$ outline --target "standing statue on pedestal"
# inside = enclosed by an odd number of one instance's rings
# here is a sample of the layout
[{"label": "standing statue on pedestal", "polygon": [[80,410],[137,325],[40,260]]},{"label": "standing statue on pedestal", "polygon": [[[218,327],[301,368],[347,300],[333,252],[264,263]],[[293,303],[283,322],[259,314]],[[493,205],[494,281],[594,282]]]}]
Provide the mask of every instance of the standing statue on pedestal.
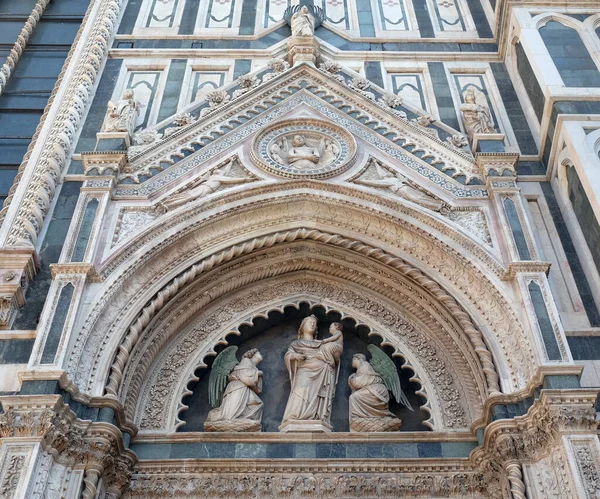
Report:
[{"label": "standing statue on pedestal", "polygon": [[110,100],[108,104],[107,109],[101,131],[106,133],[113,132],[127,132],[131,137],[135,129],[137,118],[139,114],[139,104],[134,98],[134,93],[132,89],[127,89],[119,101]]},{"label": "standing statue on pedestal", "polygon": [[472,139],[475,134],[480,134],[497,133],[492,121],[490,110],[486,103],[477,102],[477,96],[471,87],[464,94],[464,102],[460,108],[463,115],[463,121],[468,137]]},{"label": "standing statue on pedestal", "polygon": [[329,432],[333,429],[330,424],[331,409],[339,371],[340,359],[343,349],[342,324],[333,322],[330,327],[331,336],[322,340],[316,340],[317,328],[317,318],[312,315],[303,319],[298,332],[298,339],[291,343],[285,356],[285,362],[290,376],[291,388],[282,423],[278,429],[282,432]]},{"label": "standing statue on pedestal", "polygon": [[291,26],[292,36],[297,37],[310,37],[314,36],[315,26],[315,18],[311,14],[307,6],[303,6],[291,17]]},{"label": "standing statue on pedestal", "polygon": [[263,404],[259,396],[262,390],[263,374],[257,367],[262,360],[260,352],[256,349],[252,349],[246,352],[239,363],[236,356],[238,346],[230,346],[221,352],[215,360],[211,369],[209,381],[209,402],[214,409],[210,411],[204,424],[204,431],[211,432],[257,432],[261,430],[261,423]]},{"label": "standing statue on pedestal", "polygon": [[394,362],[381,349],[374,345],[369,345],[368,349],[372,356],[370,364],[362,353],[354,355],[352,365],[357,371],[349,377],[348,383],[352,391],[349,400],[349,411],[350,431],[355,432],[382,432],[399,431],[403,422],[389,411],[390,391],[398,402],[406,406],[412,412],[413,408],[401,388],[399,377]]}]

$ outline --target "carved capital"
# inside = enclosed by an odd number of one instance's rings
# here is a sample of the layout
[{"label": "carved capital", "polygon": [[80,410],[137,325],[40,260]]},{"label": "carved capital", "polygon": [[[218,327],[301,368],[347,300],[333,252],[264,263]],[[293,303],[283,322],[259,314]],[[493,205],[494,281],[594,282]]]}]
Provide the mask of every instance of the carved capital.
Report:
[{"label": "carved capital", "polygon": [[474,462],[484,474],[491,473],[497,478],[510,462],[537,461],[548,455],[558,442],[563,434],[596,434],[597,425],[595,404],[597,391],[585,389],[574,389],[570,390],[544,390],[526,414],[515,418],[495,421],[486,428],[483,445],[472,453]]},{"label": "carved capital", "polygon": [[44,449],[53,455],[55,460],[66,465],[85,464],[87,478],[89,473],[91,486],[102,476],[110,489],[119,496],[127,487],[136,459],[135,454],[124,447],[120,430],[110,423],[95,423],[80,420],[59,395],[34,395],[32,396],[0,396],[0,403],[4,411],[0,416],[0,438],[38,438]]},{"label": "carved capital", "polygon": [[100,176],[109,175],[117,176],[120,174],[127,163],[127,151],[111,151],[107,152],[85,152],[81,154],[83,162],[85,175],[96,175]]},{"label": "carved capital", "polygon": [[291,66],[306,62],[313,64],[315,64],[319,57],[320,51],[320,46],[317,40],[313,37],[292,37],[288,43],[288,61]]},{"label": "carved capital", "polygon": [[[507,172],[512,176],[516,176],[516,172],[519,155],[518,153],[506,152],[479,152],[475,154],[476,162],[478,171],[485,179],[506,176]],[[488,186],[488,188],[494,188],[493,184]]]}]

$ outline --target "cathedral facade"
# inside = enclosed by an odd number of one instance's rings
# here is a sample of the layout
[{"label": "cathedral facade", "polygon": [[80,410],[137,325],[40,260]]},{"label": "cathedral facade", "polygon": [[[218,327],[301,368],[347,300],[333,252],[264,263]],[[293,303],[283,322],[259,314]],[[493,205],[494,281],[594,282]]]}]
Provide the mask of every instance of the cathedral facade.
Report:
[{"label": "cathedral facade", "polygon": [[5,0],[0,6],[0,200],[0,498],[226,498],[447,498],[502,499],[593,498],[600,497],[600,449],[597,420],[600,375],[600,5],[599,1],[460,0]]}]

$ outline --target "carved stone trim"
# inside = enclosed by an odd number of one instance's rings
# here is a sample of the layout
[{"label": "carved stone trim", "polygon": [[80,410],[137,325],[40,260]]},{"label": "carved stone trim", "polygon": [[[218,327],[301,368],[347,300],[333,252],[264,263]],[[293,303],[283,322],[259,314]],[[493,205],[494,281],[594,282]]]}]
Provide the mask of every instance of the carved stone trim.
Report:
[{"label": "carved stone trim", "polygon": [[26,47],[30,37],[44,12],[50,0],[37,0],[33,9],[27,19],[24,25],[8,55],[6,61],[0,69],[0,96],[3,93],[9,80],[13,74],[14,70],[20,59],[22,54]]},{"label": "carved stone trim", "polygon": [[[277,217],[277,221],[270,222],[269,225],[274,223],[281,224],[285,223],[293,224],[294,217],[298,217],[298,213],[305,213],[310,210],[308,218],[312,220],[314,210],[318,210],[319,206],[313,206],[311,199],[311,195],[305,194],[301,196],[303,205],[297,208],[293,207],[295,202],[285,198],[286,203],[284,208],[280,204],[284,199],[274,199],[265,203],[261,202],[260,208],[250,207],[254,208],[252,217],[248,218],[241,213],[236,216],[236,220],[245,223],[252,220],[253,227],[245,228],[241,226],[237,229],[243,233],[247,233],[247,231],[256,231],[256,220],[266,221],[272,215]],[[466,279],[467,275],[472,275],[472,269],[466,273],[464,272],[472,266],[465,260],[464,264],[454,265],[450,270],[446,264],[442,264],[442,260],[439,254],[432,251],[435,247],[431,243],[429,237],[427,245],[423,247],[423,251],[416,249],[421,247],[420,237],[422,232],[417,228],[417,234],[411,233],[410,237],[405,239],[397,236],[393,237],[390,241],[385,240],[385,244],[393,245],[409,239],[415,242],[416,246],[412,247],[411,254],[430,260],[429,265],[433,265],[436,272],[440,272],[453,282],[455,278],[462,279]],[[477,300],[477,308],[482,308],[481,312],[493,322],[502,322],[502,325],[495,326],[491,329],[501,331],[516,331],[515,326],[519,323],[512,320],[507,320],[506,313],[511,314],[511,307],[507,304],[500,306],[500,302],[504,301],[499,292],[490,284],[484,284],[482,289],[486,294],[492,292],[494,297],[483,301]],[[321,222],[326,226],[337,225],[341,223],[347,226],[347,223],[352,221],[354,216],[352,213],[353,206],[348,203],[342,203],[343,207],[327,206],[327,211],[322,213],[328,217]],[[514,342],[520,346],[514,348],[510,347],[510,354],[506,353],[506,359],[511,358],[511,361],[520,366],[519,369],[534,369],[534,364],[528,361],[518,362],[518,356],[527,355],[527,348],[523,348],[530,342],[521,340]],[[221,236],[220,227],[216,232],[210,224],[203,222],[202,224],[203,230],[201,236],[203,238],[208,237],[211,245],[220,244],[224,244],[225,240]],[[87,376],[86,372],[100,359],[102,355],[100,350],[94,348],[88,352],[97,352],[97,360],[91,360],[76,368],[75,367],[72,360],[69,369],[72,373],[78,372],[83,377]],[[125,281],[126,276],[122,273],[120,278],[114,281],[108,289],[108,295],[104,294],[103,299],[98,303],[106,303],[112,293],[116,293],[118,289]],[[78,343],[86,339],[87,334],[86,330],[92,326],[98,315],[100,307],[89,315],[89,320],[82,330],[83,335],[79,335]],[[378,237],[375,231],[387,226],[387,222],[378,218],[379,222],[370,224],[369,233],[369,237]],[[149,281],[143,286],[153,286],[158,279],[164,280],[166,275],[166,270],[162,270],[158,273],[155,273]],[[107,337],[109,338],[113,335],[109,332],[114,326],[106,325],[103,329],[102,338],[99,337],[92,340],[104,342]],[[399,234],[400,227],[407,223],[394,217],[394,227],[389,225],[391,233]],[[503,335],[499,342],[504,343],[507,349],[512,333],[509,335]],[[76,344],[72,357],[73,360],[79,358],[78,350],[84,347],[82,342],[79,347]],[[497,302],[500,308],[490,316],[491,311],[490,304]],[[453,251],[448,245],[443,254],[446,259]],[[227,235],[227,239],[231,239],[231,225],[229,222],[226,229]],[[131,306],[125,306],[120,314],[131,313]],[[172,242],[163,240],[159,247],[166,246]],[[379,250],[373,251],[364,249],[365,251],[372,252],[374,256],[380,254]],[[190,255],[182,254],[182,262],[188,259]],[[474,277],[470,278],[480,282],[481,277]],[[180,230],[176,235],[177,238],[183,235]],[[472,286],[462,288],[466,290],[473,290]],[[249,252],[252,245],[249,243],[246,247]],[[527,378],[527,375],[521,379],[523,384]],[[321,223],[320,217],[313,221]],[[185,222],[185,215],[183,220],[178,216],[179,221]],[[90,378],[88,382],[95,383],[94,379]],[[191,234],[186,237],[197,237]],[[319,197],[319,202],[322,202],[323,198]],[[193,247],[198,247],[196,241]],[[122,318],[118,320],[122,324]],[[276,209],[277,205],[281,209]],[[518,386],[519,382],[514,383]],[[339,216],[337,215],[339,207]],[[364,218],[364,212],[361,212]]]},{"label": "carved stone trim", "polygon": [[[36,143],[48,112],[52,106],[56,108],[56,116],[45,140],[43,149],[39,157],[35,159],[35,165],[26,163],[30,159],[31,149],[29,149],[24,162],[32,170],[26,186],[22,186],[23,194],[13,219],[9,221],[10,225],[6,243],[10,245],[26,244],[35,245],[45,217],[54,196],[54,192],[76,135],[76,131],[85,112],[101,67],[109,49],[121,8],[122,0],[96,0],[90,6],[69,54],[58,81],[65,90],[60,102],[57,106],[53,106],[57,88],[55,88],[32,142]],[[12,188],[1,213],[6,213],[14,192]],[[67,67],[74,67],[67,83],[62,79]],[[88,28],[84,45],[80,46],[80,36]],[[77,61],[72,66],[71,59],[76,51],[80,51]],[[23,175],[19,173],[15,179],[15,185]],[[94,17],[90,16],[90,12],[94,12]]]},{"label": "carved stone trim", "polygon": [[500,392],[499,379],[494,366],[492,357],[485,344],[480,333],[475,327],[469,317],[452,297],[419,271],[401,259],[356,241],[314,230],[310,231],[301,229],[262,238],[230,248],[192,267],[174,280],[153,298],[130,327],[129,332],[121,345],[113,363],[109,381],[106,387],[106,393],[116,396],[130,353],[144,329],[169,300],[175,296],[181,289],[207,271],[238,256],[252,252],[258,248],[268,247],[298,239],[303,240],[313,240],[350,249],[376,259],[405,274],[436,296],[452,313],[470,339],[482,363],[488,384],[489,393]]},{"label": "carved stone trim", "polygon": [[15,437],[25,437],[32,441],[41,443],[43,450],[52,454],[56,462],[70,466],[85,464],[85,468],[98,470],[110,487],[121,492],[128,486],[132,469],[137,461],[135,454],[124,447],[121,433],[114,425],[79,420],[59,395],[36,395],[22,396],[0,396],[0,402],[4,411],[0,416],[0,438]]}]

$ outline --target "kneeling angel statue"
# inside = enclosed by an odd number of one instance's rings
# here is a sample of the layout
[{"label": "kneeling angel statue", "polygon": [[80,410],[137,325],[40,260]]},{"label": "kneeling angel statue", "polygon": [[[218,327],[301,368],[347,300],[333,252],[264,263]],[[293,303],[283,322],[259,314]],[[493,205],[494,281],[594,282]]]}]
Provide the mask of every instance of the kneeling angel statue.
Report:
[{"label": "kneeling angel statue", "polygon": [[209,380],[209,402],[213,408],[209,413],[204,424],[204,430],[208,432],[260,432],[263,407],[263,403],[259,396],[262,390],[263,378],[263,372],[258,369],[258,365],[263,359],[258,349],[252,349],[243,354],[242,360],[238,362],[236,355],[238,346],[230,346],[221,352],[215,360],[211,369]]},{"label": "kneeling angel statue", "polygon": [[367,361],[365,355],[356,353],[353,357],[352,365],[357,371],[349,377],[349,385],[352,391],[349,400],[349,411],[350,431],[355,432],[380,432],[399,431],[403,422],[389,411],[390,391],[398,402],[406,406],[409,410],[413,411],[411,404],[402,390],[397,370],[395,364],[381,349],[374,345],[369,345],[368,349],[371,354],[371,362]]}]

